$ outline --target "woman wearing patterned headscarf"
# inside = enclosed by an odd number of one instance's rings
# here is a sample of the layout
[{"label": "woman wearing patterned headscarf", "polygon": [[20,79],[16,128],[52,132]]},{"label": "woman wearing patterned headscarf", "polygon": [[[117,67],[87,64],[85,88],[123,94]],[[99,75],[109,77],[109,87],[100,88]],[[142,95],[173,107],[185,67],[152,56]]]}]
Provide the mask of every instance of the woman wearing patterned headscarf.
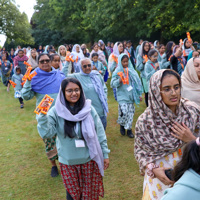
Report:
[{"label": "woman wearing patterned headscarf", "polygon": [[153,200],[157,199],[161,199],[164,193],[164,190],[174,183],[174,182],[165,175],[165,169],[173,168],[181,158],[182,154],[182,148],[184,144],[192,140],[196,139],[196,137],[200,135],[200,118],[199,120],[200,112],[200,108],[194,103],[181,97],[181,80],[179,75],[175,71],[167,69],[169,70],[160,70],[151,77],[149,93],[149,105],[141,116],[137,119],[135,130],[135,157],[139,164],[141,174],[144,175],[143,194],[143,200],[149,199]]}]

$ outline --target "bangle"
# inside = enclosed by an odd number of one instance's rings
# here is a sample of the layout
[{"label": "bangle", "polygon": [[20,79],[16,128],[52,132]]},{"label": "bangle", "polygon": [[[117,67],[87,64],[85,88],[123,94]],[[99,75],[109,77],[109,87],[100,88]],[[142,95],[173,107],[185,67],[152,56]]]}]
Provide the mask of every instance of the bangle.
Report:
[{"label": "bangle", "polygon": [[158,168],[159,168],[159,166],[153,163],[151,163],[147,165],[147,175],[151,177],[151,178],[155,178],[155,174],[153,173],[153,169]]}]

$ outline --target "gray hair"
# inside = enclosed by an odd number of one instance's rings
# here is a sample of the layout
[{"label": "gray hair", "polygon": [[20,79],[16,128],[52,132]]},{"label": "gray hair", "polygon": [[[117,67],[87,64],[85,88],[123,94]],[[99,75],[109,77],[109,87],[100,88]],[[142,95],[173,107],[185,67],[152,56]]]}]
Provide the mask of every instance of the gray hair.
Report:
[{"label": "gray hair", "polygon": [[80,62],[82,68],[82,62],[86,60],[90,61],[90,64],[92,64],[90,59],[85,57],[81,59]]}]

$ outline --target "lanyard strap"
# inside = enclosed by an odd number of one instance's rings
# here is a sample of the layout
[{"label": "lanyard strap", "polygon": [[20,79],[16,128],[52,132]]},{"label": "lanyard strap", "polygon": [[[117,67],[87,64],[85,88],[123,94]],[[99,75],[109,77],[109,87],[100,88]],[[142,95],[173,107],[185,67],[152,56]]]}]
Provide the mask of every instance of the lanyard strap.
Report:
[{"label": "lanyard strap", "polygon": [[79,139],[78,131],[79,129],[79,125],[80,123],[78,121],[74,127],[74,131],[78,139]]}]

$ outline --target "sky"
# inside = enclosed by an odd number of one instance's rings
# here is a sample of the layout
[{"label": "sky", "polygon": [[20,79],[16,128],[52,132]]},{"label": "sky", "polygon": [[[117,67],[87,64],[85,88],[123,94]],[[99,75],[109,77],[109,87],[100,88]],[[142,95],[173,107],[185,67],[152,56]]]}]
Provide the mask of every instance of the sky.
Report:
[{"label": "sky", "polygon": [[[36,0],[15,0],[15,4],[19,6],[20,7],[18,7],[21,13],[24,12],[28,15],[28,16],[29,22],[31,18],[34,11],[34,5],[36,4]],[[6,40],[6,39],[5,35],[0,34],[0,46],[3,46]]]}]

